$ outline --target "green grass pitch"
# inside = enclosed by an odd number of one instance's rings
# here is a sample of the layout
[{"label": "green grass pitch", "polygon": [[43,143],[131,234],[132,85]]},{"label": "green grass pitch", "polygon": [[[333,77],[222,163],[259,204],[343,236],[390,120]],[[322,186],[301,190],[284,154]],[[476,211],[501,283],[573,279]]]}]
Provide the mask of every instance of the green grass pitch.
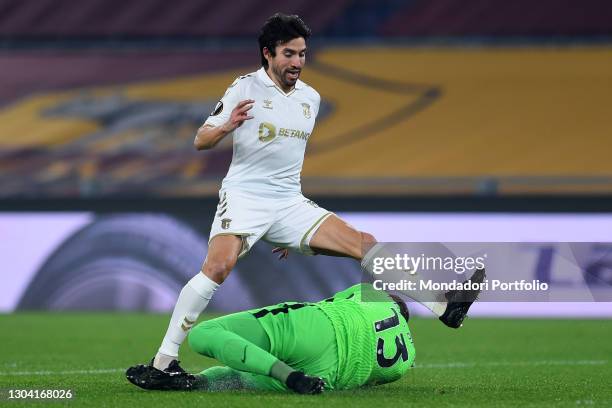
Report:
[{"label": "green grass pitch", "polygon": [[[168,316],[127,314],[29,313],[0,316],[0,387],[2,398],[0,405],[19,406],[23,403],[7,401],[7,389],[70,389],[75,393],[72,401],[37,403],[30,400],[24,403],[35,406],[81,406],[186,407],[190,406],[307,407],[318,405],[334,407],[349,407],[454,406],[458,407],[495,406],[563,406],[570,407],[612,406],[612,320],[503,320],[471,319],[459,330],[448,329],[434,319],[412,319],[411,324],[417,353],[416,367],[398,382],[382,386],[351,391],[329,392],[319,396],[306,396],[257,392],[228,392],[211,394],[202,392],[153,392],[137,389],[125,380],[123,370],[130,365],[147,361],[153,355],[166,328]],[[216,363],[191,352],[186,346],[182,351],[181,359],[186,369],[197,370]]]}]

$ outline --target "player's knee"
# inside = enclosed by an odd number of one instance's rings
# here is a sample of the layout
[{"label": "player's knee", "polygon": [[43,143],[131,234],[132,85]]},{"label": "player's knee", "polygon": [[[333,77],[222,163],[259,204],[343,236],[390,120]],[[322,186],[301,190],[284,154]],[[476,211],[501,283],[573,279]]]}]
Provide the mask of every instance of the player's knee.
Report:
[{"label": "player's knee", "polygon": [[198,329],[199,325],[195,327],[188,333],[187,340],[189,346],[192,350],[200,354],[202,354],[200,350],[200,346],[201,342],[197,340],[201,337]]},{"label": "player's knee", "polygon": [[211,339],[215,338],[214,332],[216,328],[215,324],[210,322],[204,322],[200,323],[196,326],[189,332],[187,340],[189,345],[192,350],[198,353],[203,355],[210,356],[211,354],[210,346],[212,343]]},{"label": "player's knee", "polygon": [[215,259],[207,259],[205,263],[202,271],[205,275],[216,283],[221,284],[227,277],[230,273],[234,266],[237,260],[237,257],[225,257],[227,258]]},{"label": "player's knee", "polygon": [[371,234],[366,232],[360,232],[361,236],[361,257],[363,257],[377,242],[376,238]]}]

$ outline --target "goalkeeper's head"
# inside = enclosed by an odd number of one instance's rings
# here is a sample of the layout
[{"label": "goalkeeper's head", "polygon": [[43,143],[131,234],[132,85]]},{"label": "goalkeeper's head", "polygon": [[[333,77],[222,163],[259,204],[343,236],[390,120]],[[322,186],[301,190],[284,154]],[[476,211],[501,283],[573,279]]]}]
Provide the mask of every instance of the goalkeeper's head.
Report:
[{"label": "goalkeeper's head", "polygon": [[388,295],[393,299],[395,303],[399,306],[401,315],[405,318],[406,322],[408,322],[410,317],[408,308],[406,304],[399,296],[392,294]]}]

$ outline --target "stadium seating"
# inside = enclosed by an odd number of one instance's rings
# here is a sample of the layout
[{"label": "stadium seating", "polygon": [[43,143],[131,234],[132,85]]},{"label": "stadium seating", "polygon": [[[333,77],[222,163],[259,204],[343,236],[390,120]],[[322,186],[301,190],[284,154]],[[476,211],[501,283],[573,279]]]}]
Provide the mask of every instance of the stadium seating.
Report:
[{"label": "stadium seating", "polygon": [[[600,177],[611,174],[606,107],[611,105],[612,55],[604,48],[547,49],[543,48],[445,49],[340,47],[321,50],[304,74],[304,79],[321,92],[324,101],[320,119],[311,139],[303,175],[306,187],[314,193],[379,191],[462,192],[473,190],[477,180],[487,178],[527,178]],[[74,195],[82,193],[115,194],[141,192],[160,194],[190,194],[213,193],[231,158],[230,142],[210,152],[196,153],[191,142],[196,129],[237,74],[255,70],[254,54],[176,53],[111,53],[105,56],[57,55],[30,57],[36,62],[26,74],[19,68],[27,56],[3,57],[10,69],[3,93],[4,106],[0,112],[0,142],[3,195]],[[26,75],[39,77],[33,89]],[[537,184],[519,187],[526,190],[543,188]]]},{"label": "stadium seating", "polygon": [[[574,1],[426,0],[329,0],[314,7],[306,0],[255,2],[248,0],[217,2],[208,0],[152,1],[120,0],[6,0],[0,4],[0,43],[5,49],[0,55],[0,197],[85,196],[137,194],[182,195],[214,194],[232,155],[229,140],[212,151],[196,153],[191,144],[194,133],[236,75],[256,70],[259,62],[255,36],[262,21],[278,9],[300,13],[315,33],[303,78],[323,95],[322,108],[309,147],[303,174],[306,192],[322,194],[524,192],[611,192],[607,107],[612,103],[610,46],[598,41],[612,33],[612,3],[601,0]],[[453,40],[432,45],[440,37]],[[500,45],[499,38],[515,39]]]},{"label": "stadium seating", "polygon": [[536,2],[525,0],[379,0],[375,2],[366,0],[329,0],[317,3],[316,7],[304,0],[266,1],[238,0],[223,2],[208,0],[178,0],[170,2],[163,0],[90,0],[82,3],[69,0],[4,0],[0,6],[0,38],[53,39],[75,38],[79,39],[172,38],[198,37],[205,40],[211,37],[227,39],[238,38],[252,38],[265,18],[277,11],[290,11],[302,16],[317,35],[329,37],[360,38],[380,35],[386,37],[459,36],[602,36],[612,34],[612,4],[605,0],[540,0]]},{"label": "stadium seating", "polygon": [[115,38],[177,36],[175,37],[198,36],[234,37],[245,36],[252,37],[258,30],[265,19],[276,12],[283,10],[289,10],[302,16],[315,31],[319,31],[331,23],[348,4],[350,0],[332,0],[318,3],[316,8],[311,6],[309,1],[299,0],[279,0],[260,2],[248,0],[217,1],[213,0],[177,0],[170,2],[163,0],[91,0],[84,2],[75,2],[71,0],[4,0],[0,6],[0,37],[11,38],[78,38],[82,39],[110,37]]},{"label": "stadium seating", "polygon": [[380,26],[378,34],[395,37],[428,36],[559,36],[563,37],[578,36],[600,36],[612,34],[612,3],[605,0],[540,0],[536,1],[522,0],[438,0],[434,1],[416,0],[408,3]]}]

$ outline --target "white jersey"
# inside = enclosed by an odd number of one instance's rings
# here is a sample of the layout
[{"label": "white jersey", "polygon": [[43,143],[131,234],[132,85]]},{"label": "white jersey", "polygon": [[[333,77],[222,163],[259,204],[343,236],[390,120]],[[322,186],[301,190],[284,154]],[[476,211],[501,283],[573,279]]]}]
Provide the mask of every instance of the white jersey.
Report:
[{"label": "white jersey", "polygon": [[255,101],[252,109],[248,113],[255,118],[246,121],[232,132],[233,140],[233,156],[229,170],[222,184],[222,189],[236,189],[273,197],[281,195],[293,195],[301,193],[300,177],[307,142],[313,130],[320,103],[320,95],[312,88],[298,79],[293,90],[286,94],[273,82],[263,67],[256,72],[237,78],[227,90],[225,94],[204,124],[219,126],[227,122],[232,111],[240,100],[251,99]]}]

